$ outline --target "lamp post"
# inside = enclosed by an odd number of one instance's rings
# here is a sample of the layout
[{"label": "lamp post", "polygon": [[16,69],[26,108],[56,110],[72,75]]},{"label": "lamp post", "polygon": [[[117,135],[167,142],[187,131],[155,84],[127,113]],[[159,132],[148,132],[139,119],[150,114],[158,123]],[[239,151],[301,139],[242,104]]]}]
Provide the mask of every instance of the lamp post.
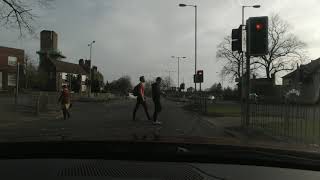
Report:
[{"label": "lamp post", "polygon": [[171,72],[176,72],[171,70],[166,70],[166,72],[168,72],[169,77],[168,88],[170,88],[171,84]]},{"label": "lamp post", "polygon": [[180,67],[179,69],[180,59],[184,59],[187,57],[175,56],[171,56],[172,58],[176,58],[178,61],[178,87],[177,85],[178,89],[180,85],[179,82],[179,71]]},{"label": "lamp post", "polygon": [[92,41],[92,42],[88,44],[88,46],[90,49],[90,53],[89,57],[90,59],[89,74],[89,83],[90,81],[89,85],[88,92],[88,97],[90,97],[91,93],[92,77],[91,79],[92,75],[91,71],[92,57],[92,47],[95,42],[96,41]]},{"label": "lamp post", "polygon": [[[183,4],[179,4],[179,7],[194,7],[195,9],[195,70],[194,74],[196,75],[197,71],[197,5],[191,5]],[[194,82],[195,88],[195,92],[196,90],[196,82]]]}]

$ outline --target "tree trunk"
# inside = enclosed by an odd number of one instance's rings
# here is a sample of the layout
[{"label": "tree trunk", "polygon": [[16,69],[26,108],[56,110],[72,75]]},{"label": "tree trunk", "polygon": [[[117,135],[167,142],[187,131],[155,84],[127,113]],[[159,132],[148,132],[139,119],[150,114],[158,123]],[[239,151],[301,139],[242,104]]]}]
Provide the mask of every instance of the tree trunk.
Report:
[{"label": "tree trunk", "polygon": [[267,79],[271,79],[270,72],[270,67],[269,64],[266,68],[266,71]]}]

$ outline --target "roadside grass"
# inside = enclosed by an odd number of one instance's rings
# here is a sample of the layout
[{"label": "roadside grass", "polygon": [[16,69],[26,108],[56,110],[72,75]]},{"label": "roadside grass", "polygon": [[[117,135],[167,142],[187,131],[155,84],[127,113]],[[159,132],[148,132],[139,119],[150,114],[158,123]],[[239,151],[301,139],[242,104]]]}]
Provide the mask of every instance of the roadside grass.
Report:
[{"label": "roadside grass", "polygon": [[318,119],[291,118],[287,120],[289,121],[285,121],[279,117],[271,117],[264,116],[257,118],[253,119],[252,124],[251,126],[260,128],[262,130],[267,131],[271,134],[277,136],[289,137],[294,139],[297,141],[299,141],[307,143],[319,143],[320,141],[320,123]]},{"label": "roadside grass", "polygon": [[208,104],[207,110],[207,114],[208,116],[221,117],[227,116],[228,117],[239,117],[241,113],[241,108],[240,104],[217,104],[213,103],[215,104]]}]

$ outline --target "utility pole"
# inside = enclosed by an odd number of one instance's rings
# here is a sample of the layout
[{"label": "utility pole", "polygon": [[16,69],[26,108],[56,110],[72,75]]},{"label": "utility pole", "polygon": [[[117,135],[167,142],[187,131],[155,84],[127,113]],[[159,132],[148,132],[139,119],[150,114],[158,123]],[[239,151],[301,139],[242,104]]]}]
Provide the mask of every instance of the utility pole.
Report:
[{"label": "utility pole", "polygon": [[90,48],[90,55],[89,53],[90,59],[89,74],[89,83],[90,81],[89,86],[88,97],[92,96],[91,95],[91,89],[92,83],[92,79],[91,75],[92,77],[91,71],[92,57],[92,45],[96,42],[94,41],[93,41],[89,44],[88,45]]},{"label": "utility pole", "polygon": [[180,74],[180,66],[179,68],[180,64],[180,60],[182,59],[185,59],[187,57],[173,56],[172,57],[172,58],[176,58],[178,61],[178,87],[177,85],[178,89],[180,87],[179,80],[180,76],[179,78]]}]

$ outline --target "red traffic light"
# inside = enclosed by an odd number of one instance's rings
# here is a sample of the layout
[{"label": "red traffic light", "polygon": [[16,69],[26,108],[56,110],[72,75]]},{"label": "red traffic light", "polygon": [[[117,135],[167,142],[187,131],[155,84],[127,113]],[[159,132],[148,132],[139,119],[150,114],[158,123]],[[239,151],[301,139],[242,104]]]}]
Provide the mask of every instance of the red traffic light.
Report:
[{"label": "red traffic light", "polygon": [[204,73],[202,72],[204,71],[201,70],[197,71],[198,76],[199,75],[202,75]]},{"label": "red traffic light", "polygon": [[256,30],[259,31],[263,28],[263,25],[261,23],[257,23],[256,26]]}]

